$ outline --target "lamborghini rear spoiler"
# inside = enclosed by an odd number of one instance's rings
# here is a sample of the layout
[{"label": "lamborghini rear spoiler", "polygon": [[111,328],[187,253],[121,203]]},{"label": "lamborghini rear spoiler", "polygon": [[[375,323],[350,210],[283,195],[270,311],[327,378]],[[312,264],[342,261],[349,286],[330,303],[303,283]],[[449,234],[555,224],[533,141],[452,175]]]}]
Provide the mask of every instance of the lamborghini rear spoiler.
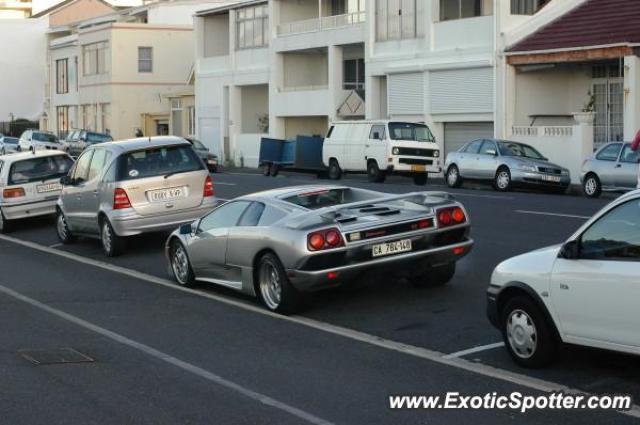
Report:
[{"label": "lamborghini rear spoiler", "polygon": [[[333,220],[337,220],[349,210],[355,210],[359,208],[365,208],[398,201],[405,201],[424,206],[435,206],[456,200],[453,196],[446,192],[412,192],[407,194],[386,196],[357,202],[322,208],[315,211],[324,219]],[[347,216],[352,214],[346,214]]]}]

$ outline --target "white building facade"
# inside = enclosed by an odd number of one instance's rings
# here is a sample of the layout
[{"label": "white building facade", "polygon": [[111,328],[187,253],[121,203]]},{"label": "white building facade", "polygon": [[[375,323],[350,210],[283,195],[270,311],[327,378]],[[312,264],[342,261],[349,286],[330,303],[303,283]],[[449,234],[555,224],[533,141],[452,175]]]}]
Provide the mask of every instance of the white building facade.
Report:
[{"label": "white building facade", "polygon": [[196,18],[196,108],[198,136],[213,149],[237,165],[257,166],[260,136],[267,134],[278,139],[299,135],[324,135],[330,122],[336,120],[385,118],[426,122],[430,125],[444,152],[455,149],[471,138],[492,137],[496,132],[496,68],[501,28],[528,20],[547,1],[533,0],[248,0],[226,7],[200,11]]},{"label": "white building facade", "polygon": [[74,128],[110,133],[115,139],[132,137],[141,131],[145,135],[169,134],[170,130],[170,94],[183,92],[191,74],[194,60],[193,14],[210,3],[186,1],[156,2],[67,25],[50,28],[47,55],[49,80],[46,86],[47,128],[63,137]]}]

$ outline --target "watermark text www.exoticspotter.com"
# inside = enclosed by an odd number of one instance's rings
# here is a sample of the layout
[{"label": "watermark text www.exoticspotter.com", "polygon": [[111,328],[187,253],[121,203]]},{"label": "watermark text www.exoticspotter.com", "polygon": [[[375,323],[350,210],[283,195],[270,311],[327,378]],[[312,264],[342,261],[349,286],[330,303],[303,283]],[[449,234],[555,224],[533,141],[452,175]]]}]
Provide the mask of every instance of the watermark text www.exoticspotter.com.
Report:
[{"label": "watermark text www.exoticspotter.com", "polygon": [[569,394],[561,392],[557,392],[536,396],[523,394],[519,392],[513,392],[507,395],[501,395],[495,392],[479,395],[464,395],[458,392],[448,392],[444,395],[395,395],[389,396],[389,408],[394,409],[476,409],[490,409],[511,410],[523,412],[534,409],[543,409],[568,410],[572,409],[589,410],[618,410],[623,411],[630,410],[634,404],[631,395],[597,395]]}]

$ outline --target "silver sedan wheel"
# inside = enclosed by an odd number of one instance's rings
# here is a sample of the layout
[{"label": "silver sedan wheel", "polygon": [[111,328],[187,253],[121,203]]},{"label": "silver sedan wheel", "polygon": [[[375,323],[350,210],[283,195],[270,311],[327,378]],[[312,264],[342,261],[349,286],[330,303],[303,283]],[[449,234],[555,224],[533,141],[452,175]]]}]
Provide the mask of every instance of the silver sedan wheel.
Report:
[{"label": "silver sedan wheel", "polygon": [[172,263],[172,267],[174,274],[176,278],[180,284],[185,285],[188,283],[189,269],[189,262],[184,248],[182,245],[178,245],[175,249],[173,254]]},{"label": "silver sedan wheel", "polygon": [[594,177],[589,177],[586,182],[585,185],[585,191],[588,196],[591,196],[595,194],[597,190],[597,183]]},{"label": "silver sedan wheel", "polygon": [[506,331],[508,341],[514,353],[519,357],[523,359],[527,359],[531,357],[535,354],[537,347],[537,331],[534,323],[530,316],[523,310],[518,309],[511,312],[507,320]]},{"label": "silver sedan wheel", "polygon": [[281,302],[282,294],[282,285],[279,274],[276,268],[272,263],[267,261],[261,265],[259,275],[259,285],[262,297],[265,303],[270,310],[274,310],[278,308]]},{"label": "silver sedan wheel", "polygon": [[458,170],[456,167],[452,167],[448,170],[447,177],[447,181],[450,186],[455,186],[457,183],[459,176]]},{"label": "silver sedan wheel", "polygon": [[508,188],[510,184],[510,175],[508,171],[504,170],[503,170],[498,173],[498,175],[496,181],[496,183],[499,189],[504,190]]}]

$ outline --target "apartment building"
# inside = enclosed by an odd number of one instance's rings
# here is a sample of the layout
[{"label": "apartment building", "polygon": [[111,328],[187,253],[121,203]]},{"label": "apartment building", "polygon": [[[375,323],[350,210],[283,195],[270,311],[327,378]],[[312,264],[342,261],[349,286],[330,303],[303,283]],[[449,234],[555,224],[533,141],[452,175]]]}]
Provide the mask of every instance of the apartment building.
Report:
[{"label": "apartment building", "polygon": [[115,138],[132,137],[140,133],[150,136],[169,133],[170,120],[169,95],[185,89],[194,62],[193,13],[210,3],[186,1],[161,1],[123,10],[73,24],[50,28],[49,53],[49,76],[47,109],[49,118],[46,124],[49,129],[63,136],[72,128],[81,128],[109,133]]},{"label": "apartment building", "polygon": [[0,20],[9,19],[22,19],[29,18],[32,14],[32,4],[31,0],[2,0],[0,3]]},{"label": "apartment building", "polygon": [[490,137],[496,133],[496,65],[503,33],[533,18],[549,0],[247,0],[236,4],[200,11],[195,19],[196,37],[196,132],[203,141],[230,160],[247,165],[257,165],[259,138],[264,134],[279,138],[292,137],[298,134],[323,135],[332,120],[386,118],[402,120],[423,121],[429,124],[445,152],[456,149],[471,137]]}]

